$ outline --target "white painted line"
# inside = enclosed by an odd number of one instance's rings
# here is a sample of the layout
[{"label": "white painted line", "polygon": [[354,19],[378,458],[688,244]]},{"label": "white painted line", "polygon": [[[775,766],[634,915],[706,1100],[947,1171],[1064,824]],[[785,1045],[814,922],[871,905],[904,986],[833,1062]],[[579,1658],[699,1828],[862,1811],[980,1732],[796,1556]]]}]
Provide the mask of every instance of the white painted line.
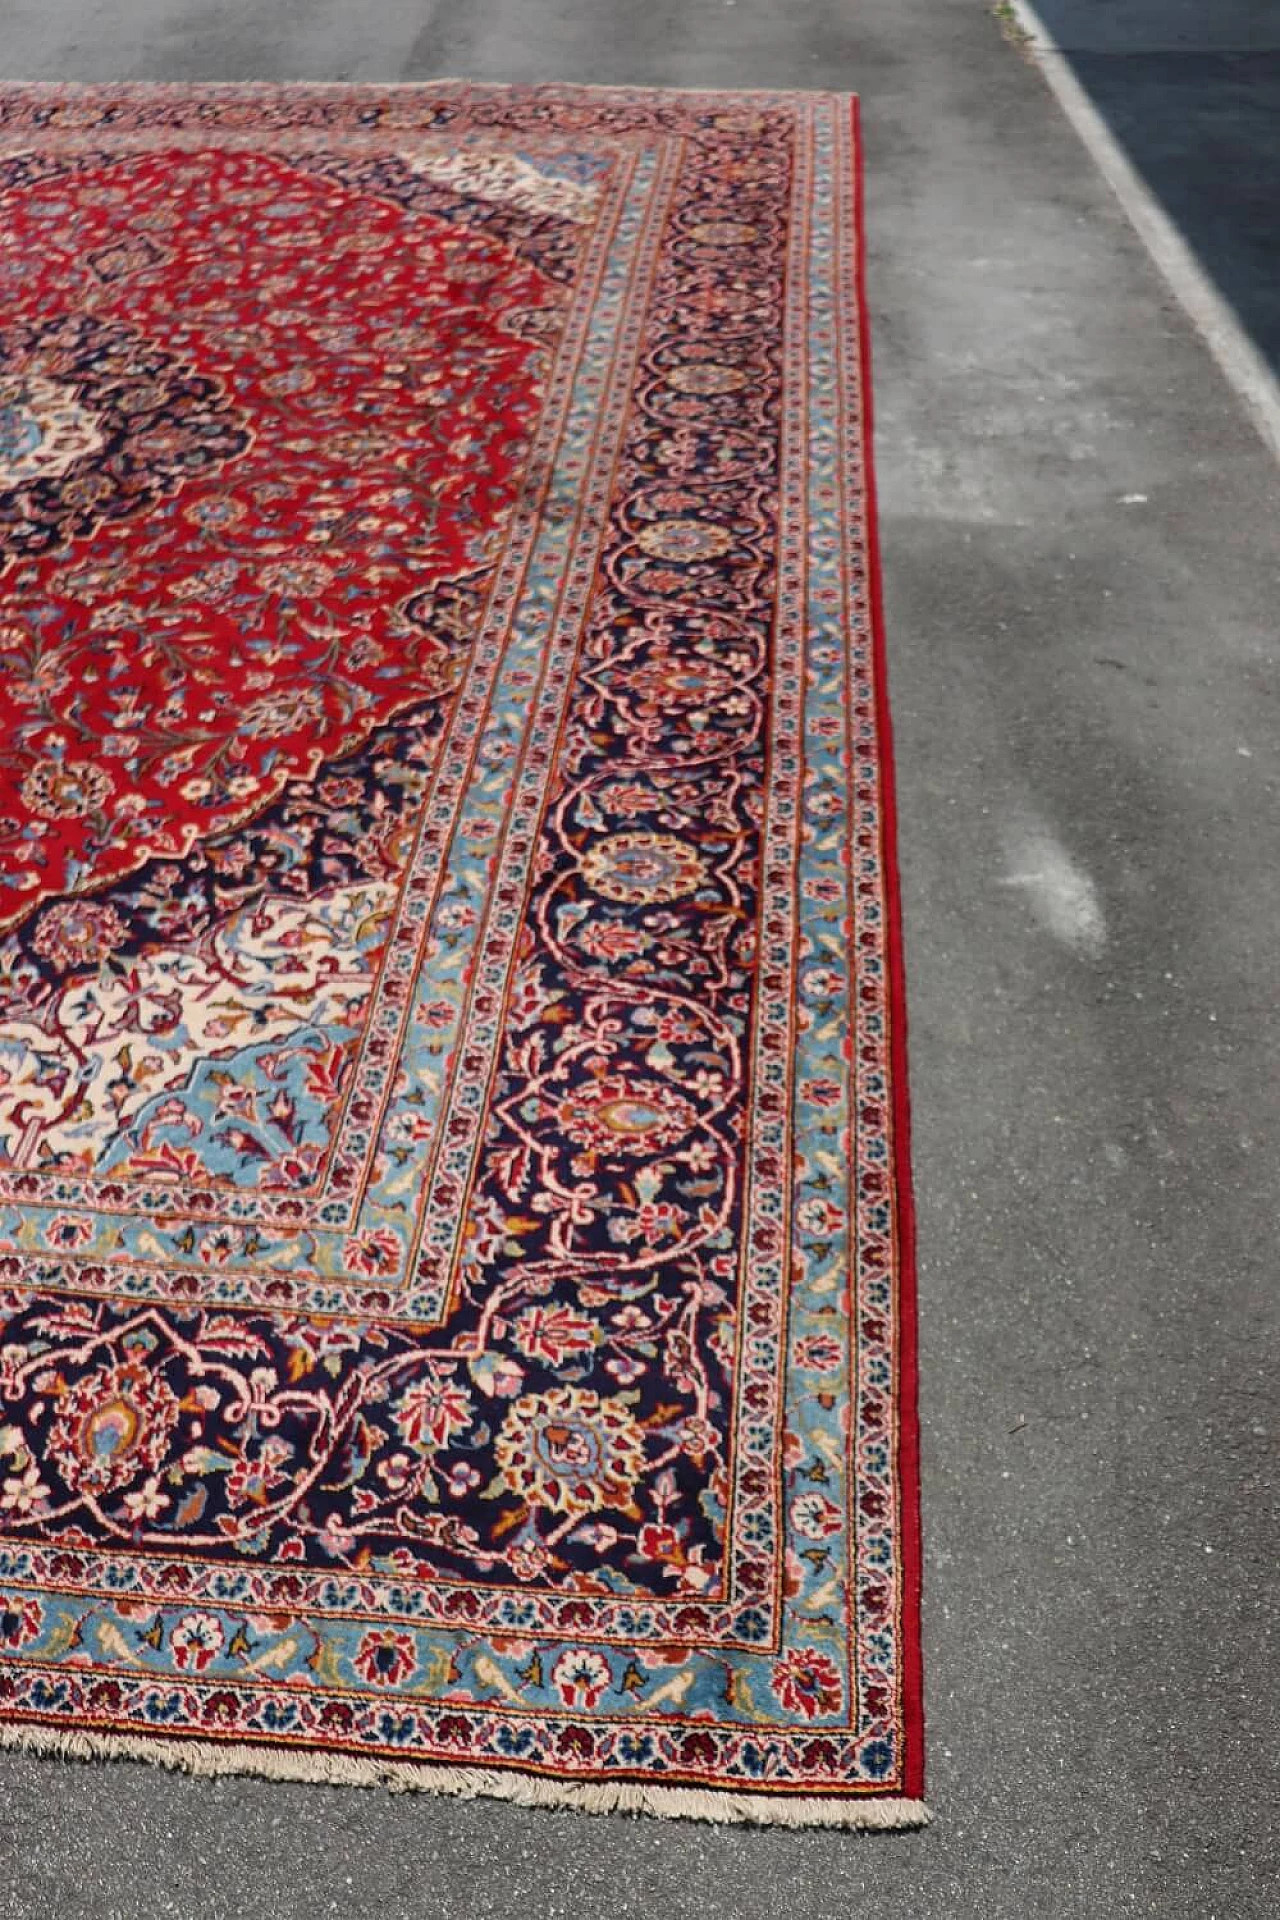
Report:
[{"label": "white painted line", "polygon": [[1147,187],[1073,73],[1069,62],[1051,37],[1030,0],[1009,0],[1011,9],[1028,38],[1029,49],[1067,117],[1088,150],[1160,270],[1205,341],[1274,457],[1280,462],[1280,382],[1173,223]]}]

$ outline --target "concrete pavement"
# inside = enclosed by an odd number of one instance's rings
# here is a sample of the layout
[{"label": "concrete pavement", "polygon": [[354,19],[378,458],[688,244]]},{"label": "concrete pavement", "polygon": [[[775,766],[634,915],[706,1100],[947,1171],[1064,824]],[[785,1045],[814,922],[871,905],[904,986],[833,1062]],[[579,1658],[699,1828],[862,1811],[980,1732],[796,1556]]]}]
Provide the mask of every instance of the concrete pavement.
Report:
[{"label": "concrete pavement", "polygon": [[328,0],[0,0],[0,70],[16,78],[482,78],[855,88],[864,97],[884,550],[901,802],[920,1223],[931,1830],[895,1838],[735,1831],[236,1781],[196,1782],[130,1766],[88,1769],[0,1754],[0,1893],[11,1920],[245,1920],[358,1914],[372,1920],[837,1920],[1113,1920],[1260,1920],[1277,1906],[1274,1448],[1276,1016],[1279,474],[1030,65],[1003,42],[979,0],[399,0],[365,8]]}]

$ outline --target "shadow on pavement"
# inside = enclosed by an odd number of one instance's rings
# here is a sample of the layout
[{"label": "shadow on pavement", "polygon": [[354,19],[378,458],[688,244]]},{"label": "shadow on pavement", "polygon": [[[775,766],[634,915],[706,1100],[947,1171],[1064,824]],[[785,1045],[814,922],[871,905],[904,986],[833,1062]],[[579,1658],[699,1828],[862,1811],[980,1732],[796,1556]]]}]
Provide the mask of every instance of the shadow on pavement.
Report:
[{"label": "shadow on pavement", "polygon": [[1280,374],[1280,0],[1033,0],[1045,28],[1140,176],[1176,226],[1271,368]]}]

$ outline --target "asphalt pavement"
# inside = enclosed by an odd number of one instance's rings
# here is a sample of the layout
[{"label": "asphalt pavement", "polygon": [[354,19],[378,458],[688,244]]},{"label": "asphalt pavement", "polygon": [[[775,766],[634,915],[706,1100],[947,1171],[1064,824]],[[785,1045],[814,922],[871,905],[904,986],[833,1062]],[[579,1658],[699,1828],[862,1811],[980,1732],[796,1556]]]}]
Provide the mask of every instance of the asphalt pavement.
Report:
[{"label": "asphalt pavement", "polygon": [[[195,1781],[131,1765],[85,1767],[0,1754],[0,1902],[9,1920],[311,1920],[771,1920],[1262,1919],[1280,1907],[1275,1444],[1277,1020],[1280,473],[1034,70],[977,0],[184,0],[0,0],[0,73],[13,78],[566,80],[664,85],[851,88],[864,99],[882,526],[899,773],[921,1258],[929,1831],[896,1837],[738,1830],[236,1780]],[[1142,96],[1146,144],[1207,209],[1220,285],[1254,230],[1215,206],[1195,148],[1205,125],[1151,69]],[[1247,9],[1260,78],[1271,85],[1280,42],[1274,8]],[[1232,99],[1253,113],[1248,60],[1231,65]],[[1197,10],[1171,4],[1192,53]],[[1273,307],[1254,304],[1251,324],[1270,342]]]}]

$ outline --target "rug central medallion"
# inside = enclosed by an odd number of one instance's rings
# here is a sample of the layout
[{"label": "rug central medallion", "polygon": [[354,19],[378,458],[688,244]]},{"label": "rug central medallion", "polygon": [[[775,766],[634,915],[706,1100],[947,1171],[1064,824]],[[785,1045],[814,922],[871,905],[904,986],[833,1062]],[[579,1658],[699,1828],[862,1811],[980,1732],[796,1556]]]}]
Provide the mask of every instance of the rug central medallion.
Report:
[{"label": "rug central medallion", "polygon": [[202,1744],[243,1765],[410,1768],[419,1784],[474,1782],[681,1812],[663,1794],[711,1791],[723,1816],[899,1824],[919,1817],[908,1257],[902,1197],[895,910],[885,859],[883,692],[870,570],[852,134],[847,101],[468,88],[0,90],[0,1729]]}]

